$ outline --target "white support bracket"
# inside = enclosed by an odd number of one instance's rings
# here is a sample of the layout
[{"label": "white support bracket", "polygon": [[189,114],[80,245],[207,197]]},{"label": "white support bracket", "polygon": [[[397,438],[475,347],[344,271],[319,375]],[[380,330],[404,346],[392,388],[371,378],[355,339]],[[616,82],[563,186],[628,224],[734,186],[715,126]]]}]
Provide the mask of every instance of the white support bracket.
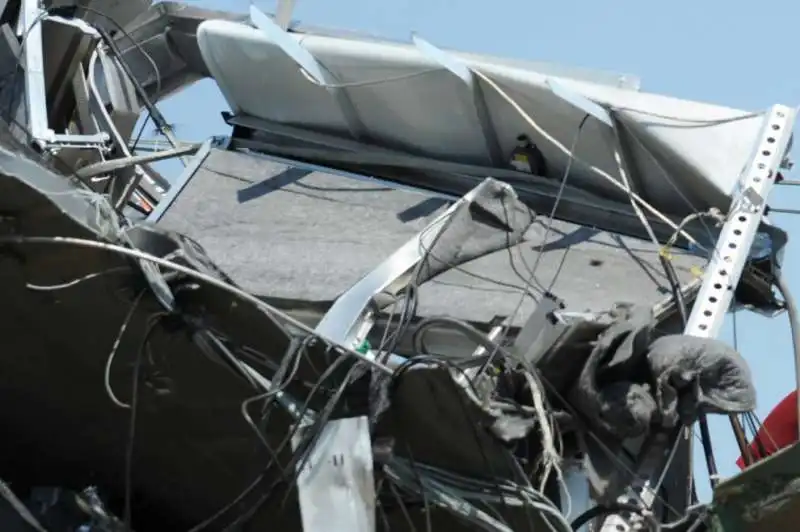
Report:
[{"label": "white support bracket", "polygon": [[317,83],[328,91],[335,100],[353,138],[363,140],[366,136],[366,129],[358,115],[357,111],[345,89],[337,87],[338,81],[314,56],[277,23],[255,6],[251,4],[250,9],[250,18],[253,25],[266,35],[268,39],[281,48],[286,55],[291,59]]},{"label": "white support bracket", "polygon": [[47,20],[76,27],[88,35],[96,36],[96,31],[83,21],[74,21],[55,16],[49,16],[43,8],[41,0],[23,0],[17,27],[17,34],[22,40],[21,52],[25,83],[25,99],[29,134],[32,141],[42,149],[58,150],[64,148],[92,148],[104,151],[110,139],[109,135],[103,132],[87,135],[58,134],[49,127],[47,96],[44,67],[43,34],[42,21]]},{"label": "white support bracket", "polygon": [[42,22],[46,15],[38,0],[23,0],[20,12],[17,34],[22,38],[24,45],[22,50],[25,75],[25,94],[27,111],[28,125],[31,136],[35,142],[46,143],[54,140],[54,132],[49,128],[48,121],[46,99],[46,90],[44,68],[43,39]]},{"label": "white support bracket", "polygon": [[463,81],[471,90],[476,114],[486,146],[487,153],[494,165],[501,166],[505,164],[505,156],[503,152],[479,81],[470,68],[458,58],[434,46],[416,35],[412,35],[412,41],[421,53],[433,61],[439,64],[451,73]]},{"label": "white support bracket", "polygon": [[[739,180],[729,212],[708,265],[685,329],[684,334],[711,339],[717,336],[732,302],[735,290],[750,255],[757,231],[763,217],[768,195],[775,184],[778,171],[784,162],[792,135],[796,111],[788,106],[774,105],[766,115],[749,162]],[[664,464],[663,455],[656,451],[658,456],[644,456],[637,470],[640,483],[619,499],[623,501],[635,500],[649,509],[653,502],[651,495],[645,498],[642,486],[649,486],[661,477]],[[628,532],[635,529],[630,516],[612,515],[604,521],[601,532]]]}]

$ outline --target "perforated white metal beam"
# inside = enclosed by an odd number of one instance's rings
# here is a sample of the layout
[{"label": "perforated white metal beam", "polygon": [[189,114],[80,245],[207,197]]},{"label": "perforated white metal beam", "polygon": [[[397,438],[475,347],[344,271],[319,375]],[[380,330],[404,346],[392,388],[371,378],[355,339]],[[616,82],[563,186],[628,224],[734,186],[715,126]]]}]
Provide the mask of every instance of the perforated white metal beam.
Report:
[{"label": "perforated white metal beam", "polygon": [[[758,228],[762,221],[767,198],[775,183],[778,171],[784,163],[791,137],[796,114],[795,109],[776,104],[765,116],[763,125],[749,162],[740,177],[731,207],[708,265],[684,332],[688,335],[707,338],[713,338],[717,336],[732,302],[735,290],[749,257]],[[652,506],[667,456],[664,452],[664,446],[658,446],[642,457],[637,472],[639,478],[619,500],[623,502],[636,501],[648,508]],[[636,528],[635,516],[612,515],[604,521],[601,532],[630,532]]]},{"label": "perforated white metal beam", "polygon": [[338,87],[339,81],[313,55],[288,33],[281,26],[255,6],[251,4],[250,9],[251,22],[275,44],[316,82],[330,93],[337,103],[344,119],[351,134],[354,138],[362,140],[366,138],[366,129],[358,115],[357,111],[345,89]]},{"label": "perforated white metal beam", "polygon": [[792,133],[796,110],[776,104],[767,115],[752,157],[739,181],[732,205],[709,264],[684,334],[711,338],[717,336],[732,301],[734,292],[750,254],[758,228],[762,220],[768,196],[776,182],[776,177],[783,162]]}]

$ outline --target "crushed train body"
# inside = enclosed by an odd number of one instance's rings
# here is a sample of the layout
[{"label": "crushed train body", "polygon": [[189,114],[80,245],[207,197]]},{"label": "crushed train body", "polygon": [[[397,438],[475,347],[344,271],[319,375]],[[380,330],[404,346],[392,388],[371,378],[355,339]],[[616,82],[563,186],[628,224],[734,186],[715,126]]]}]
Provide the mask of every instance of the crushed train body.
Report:
[{"label": "crushed train body", "polygon": [[[787,305],[773,294],[788,234],[762,218],[769,190],[788,162],[795,111],[781,105],[759,114],[645,93],[631,76],[616,76],[444,51],[422,39],[395,43],[284,23],[252,7],[249,14],[221,13],[178,3],[95,1],[82,5],[23,0],[6,3],[0,18],[0,59],[10,74],[0,86],[5,113],[0,131],[0,279],[4,296],[0,370],[0,530],[68,531],[282,530],[370,532],[378,530],[560,530],[621,530],[751,525],[796,508],[773,500],[793,500],[792,475],[773,481],[768,502],[747,499],[729,483],[718,489],[718,511],[693,499],[689,429],[708,415],[730,415],[734,427],[755,408],[756,389],[743,356],[714,336],[731,303],[776,315]],[[230,108],[230,135],[190,144],[177,139],[155,104],[203,77],[215,80]],[[144,112],[165,141],[141,142],[137,122]],[[181,175],[165,178],[152,164],[170,157],[183,159]],[[747,466],[742,474],[755,478],[792,451]]]}]

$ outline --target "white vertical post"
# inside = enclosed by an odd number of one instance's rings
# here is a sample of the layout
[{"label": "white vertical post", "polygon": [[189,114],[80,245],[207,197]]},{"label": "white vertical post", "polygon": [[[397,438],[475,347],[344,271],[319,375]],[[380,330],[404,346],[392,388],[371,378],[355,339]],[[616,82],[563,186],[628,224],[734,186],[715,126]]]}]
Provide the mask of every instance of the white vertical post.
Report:
[{"label": "white vertical post", "polygon": [[54,132],[50,130],[47,113],[42,33],[42,23],[46,12],[41,8],[39,0],[23,0],[19,20],[17,33],[22,39],[22,48],[25,84],[25,96],[28,126],[33,141],[42,144],[47,144],[53,140]]}]

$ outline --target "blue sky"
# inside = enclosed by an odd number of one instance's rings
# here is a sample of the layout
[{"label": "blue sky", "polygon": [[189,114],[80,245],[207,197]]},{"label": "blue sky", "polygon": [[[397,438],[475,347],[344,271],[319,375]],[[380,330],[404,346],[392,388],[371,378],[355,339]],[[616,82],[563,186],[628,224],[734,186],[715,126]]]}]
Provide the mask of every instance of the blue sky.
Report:
[{"label": "blue sky", "polygon": [[[308,24],[363,31],[381,37],[408,40],[412,31],[441,47],[639,75],[644,91],[721,104],[746,110],[760,110],[776,103],[800,105],[800,76],[793,60],[798,46],[793,22],[800,19],[800,2],[778,1],[745,2],[740,0],[675,0],[661,3],[629,0],[536,2],[531,0],[496,0],[492,2],[465,0],[297,0],[295,18]],[[771,320],[748,313],[738,313],[738,346],[748,360],[759,391],[757,412],[761,418],[795,385],[790,333],[786,315]],[[228,108],[212,81],[204,80],[159,105],[169,121],[176,124],[179,138],[199,141],[211,135],[230,133],[219,114]],[[720,474],[733,475],[738,454],[727,420],[713,415],[710,424]],[[773,207],[799,207],[800,187],[778,187],[770,197]],[[251,3],[247,0],[203,0],[190,3],[216,9],[245,12]],[[790,233],[800,234],[800,217],[777,214],[772,220]],[[784,270],[792,273],[800,263],[800,245],[789,243]],[[695,455],[701,499],[709,494],[702,455]],[[789,275],[790,286],[800,298],[800,276]],[[276,2],[259,0],[254,3],[266,11],[273,11]],[[732,341],[732,319],[728,319],[722,338]],[[794,154],[800,168],[800,154],[796,148]]]}]

